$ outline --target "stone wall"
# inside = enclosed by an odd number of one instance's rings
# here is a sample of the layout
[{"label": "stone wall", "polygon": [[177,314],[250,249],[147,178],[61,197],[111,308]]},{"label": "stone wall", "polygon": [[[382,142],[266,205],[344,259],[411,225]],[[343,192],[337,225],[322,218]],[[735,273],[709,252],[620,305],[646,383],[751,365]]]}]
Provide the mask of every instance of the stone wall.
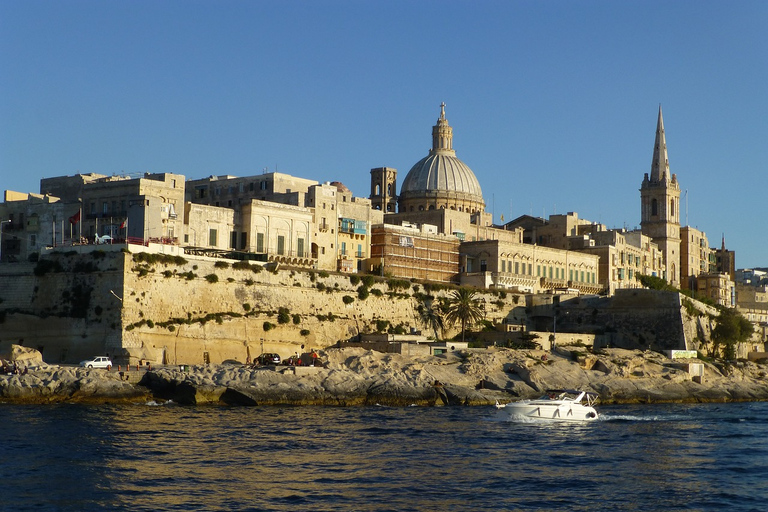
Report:
[{"label": "stone wall", "polygon": [[[267,269],[254,262],[248,268],[237,268],[225,260],[168,254],[144,257],[121,251],[117,245],[90,252],[53,253],[45,256],[49,263],[0,265],[0,353],[9,350],[12,343],[37,348],[48,363],[75,362],[96,355],[109,354],[117,364],[148,362],[175,364],[219,363],[228,360],[245,361],[264,352],[276,352],[283,357],[356,339],[358,334],[376,332],[382,327],[397,327],[400,332],[422,331],[433,334],[420,323],[416,309],[425,295],[425,285],[378,278],[361,293],[361,276],[279,268]],[[574,339],[625,348],[698,349],[697,343],[709,338],[711,312],[690,315],[678,294],[633,290],[618,294],[614,299],[579,297],[561,301],[557,309],[558,344]],[[542,300],[522,300],[520,295],[477,291],[488,322],[499,323],[504,320],[544,333],[553,331],[553,305]],[[438,298],[451,294],[449,288],[430,292]],[[459,333],[456,326],[443,333],[449,338]],[[407,288],[389,289],[398,284]]]}]

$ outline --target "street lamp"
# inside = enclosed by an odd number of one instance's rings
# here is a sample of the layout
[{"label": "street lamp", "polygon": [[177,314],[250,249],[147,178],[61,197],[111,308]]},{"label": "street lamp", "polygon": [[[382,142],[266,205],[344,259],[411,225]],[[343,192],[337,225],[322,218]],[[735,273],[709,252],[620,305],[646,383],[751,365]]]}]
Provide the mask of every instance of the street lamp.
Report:
[{"label": "street lamp", "polygon": [[13,222],[10,220],[3,220],[1,221],[0,222],[0,264],[2,261],[2,240],[3,228],[3,224]]}]

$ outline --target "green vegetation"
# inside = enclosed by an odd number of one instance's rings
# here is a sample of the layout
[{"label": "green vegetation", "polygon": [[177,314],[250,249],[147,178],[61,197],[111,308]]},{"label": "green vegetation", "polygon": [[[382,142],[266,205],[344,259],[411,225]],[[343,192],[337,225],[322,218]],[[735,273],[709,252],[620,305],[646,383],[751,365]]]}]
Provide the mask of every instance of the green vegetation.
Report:
[{"label": "green vegetation", "polygon": [[156,254],[141,252],[142,253],[137,253],[132,256],[134,262],[141,263],[146,263],[150,265],[160,263],[158,264],[173,265],[184,265],[188,263],[186,259],[180,256],[175,256],[163,254]]},{"label": "green vegetation", "polygon": [[354,274],[353,274],[349,276],[350,284],[354,286],[358,285],[360,281],[360,277],[358,275]]},{"label": "green vegetation", "polygon": [[417,307],[417,309],[421,322],[428,328],[434,331],[435,336],[435,340],[439,340],[441,338],[440,334],[445,330],[445,320],[443,315],[439,310],[432,307],[434,305],[430,302],[424,302]]},{"label": "green vegetation", "polygon": [[218,261],[214,263],[214,266],[215,268],[226,269],[230,267],[229,263],[225,261]]},{"label": "green vegetation", "polygon": [[710,357],[716,357],[719,351],[722,353],[722,357],[727,360],[731,360],[735,359],[737,343],[745,342],[752,336],[754,329],[752,324],[738,312],[729,308],[722,308],[719,315],[716,320],[717,324],[712,331],[712,348],[710,352]]},{"label": "green vegetation", "polygon": [[58,260],[41,259],[37,263],[34,270],[34,274],[39,277],[44,275],[50,272],[63,272],[64,270],[62,266]]},{"label": "green vegetation", "polygon": [[343,303],[348,305],[349,304],[353,303],[355,301],[354,297],[347,295],[346,295],[342,297],[342,299]]},{"label": "green vegetation", "polygon": [[308,329],[303,329],[300,331],[300,335],[303,336],[308,336],[310,334],[310,330]]},{"label": "green vegetation", "polygon": [[269,331],[275,327],[275,324],[273,324],[267,321],[266,320],[263,324],[263,330],[266,331],[264,332]]},{"label": "green vegetation", "polygon": [[284,307],[280,307],[278,310],[278,314],[277,319],[279,324],[286,324],[290,322],[291,318],[290,313],[288,309]]},{"label": "green vegetation", "polygon": [[210,283],[214,283],[218,282],[219,279],[217,275],[215,274],[209,274],[205,276],[206,281],[207,281]]},{"label": "green vegetation", "polygon": [[462,333],[462,342],[465,342],[465,333],[467,325],[477,322],[483,318],[483,312],[478,301],[475,298],[475,292],[463,287],[453,291],[448,301],[445,319],[448,323],[452,324],[458,321],[461,323]]},{"label": "green vegetation", "polygon": [[361,300],[365,300],[369,297],[369,292],[368,288],[363,285],[361,285],[357,290],[357,294],[359,299]]}]

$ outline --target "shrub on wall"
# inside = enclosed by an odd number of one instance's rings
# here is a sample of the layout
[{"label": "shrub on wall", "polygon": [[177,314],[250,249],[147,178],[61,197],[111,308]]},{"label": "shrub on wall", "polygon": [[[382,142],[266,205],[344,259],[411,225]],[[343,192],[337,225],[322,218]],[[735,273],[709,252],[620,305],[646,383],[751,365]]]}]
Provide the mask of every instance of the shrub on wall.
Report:
[{"label": "shrub on wall", "polygon": [[301,335],[304,336],[308,336],[310,334],[310,330],[306,329],[302,329],[300,332]]},{"label": "shrub on wall", "polygon": [[343,303],[348,305],[349,304],[353,303],[355,300],[354,298],[348,295],[346,295],[342,297],[342,299]]},{"label": "shrub on wall", "polygon": [[230,267],[229,263],[224,261],[216,261],[214,265],[215,268],[226,269]]},{"label": "shrub on wall", "polygon": [[267,321],[266,320],[263,324],[263,329],[264,331],[268,331],[275,327],[275,325]]},{"label": "shrub on wall", "polygon": [[296,325],[300,324],[301,320],[301,316],[299,314],[295,314],[292,316],[292,320],[295,325]]},{"label": "shrub on wall", "polygon": [[360,281],[360,277],[357,275],[353,274],[349,276],[350,283],[354,286],[358,285]]},{"label": "shrub on wall", "polygon": [[205,276],[205,279],[210,283],[215,283],[219,280],[217,275],[215,274],[209,274]]},{"label": "shrub on wall", "polygon": [[290,322],[291,320],[290,314],[288,309],[283,307],[282,307],[278,309],[278,323],[282,324],[286,324]]}]

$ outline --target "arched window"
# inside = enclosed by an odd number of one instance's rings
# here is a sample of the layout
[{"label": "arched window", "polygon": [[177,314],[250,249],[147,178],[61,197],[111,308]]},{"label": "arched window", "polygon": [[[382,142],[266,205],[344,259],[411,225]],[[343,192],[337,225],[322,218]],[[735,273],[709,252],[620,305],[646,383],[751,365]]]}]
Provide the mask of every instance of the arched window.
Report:
[{"label": "arched window", "polygon": [[376,184],[375,189],[374,195],[377,196],[381,195],[381,188],[379,184]]},{"label": "arched window", "polygon": [[674,198],[670,200],[670,207],[671,217],[674,217],[675,213],[675,203]]},{"label": "arched window", "polygon": [[657,199],[653,198],[651,204],[651,215],[653,216],[657,216],[658,214],[658,204]]}]

